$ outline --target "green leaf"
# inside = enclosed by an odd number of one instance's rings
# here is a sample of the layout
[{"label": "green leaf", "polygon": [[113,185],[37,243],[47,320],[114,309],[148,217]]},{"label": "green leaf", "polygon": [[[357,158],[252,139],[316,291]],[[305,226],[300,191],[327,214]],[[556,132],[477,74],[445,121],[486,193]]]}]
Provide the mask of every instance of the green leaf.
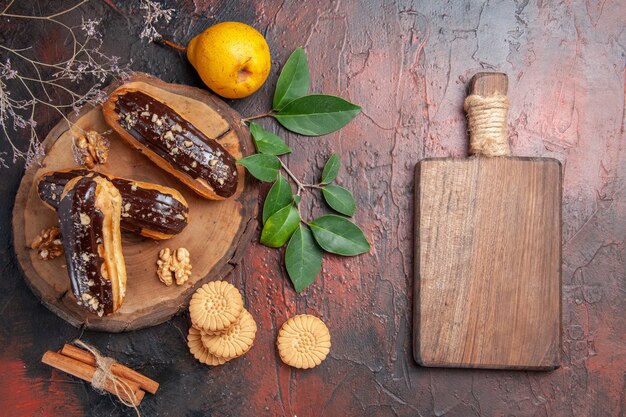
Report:
[{"label": "green leaf", "polygon": [[254,154],[239,160],[236,162],[247,168],[248,172],[256,178],[262,181],[269,182],[275,181],[281,166],[280,161],[276,156],[272,155],[258,154]]},{"label": "green leaf", "polygon": [[291,238],[288,244],[285,255],[285,265],[290,278],[295,288],[296,292],[300,293],[313,282],[321,270],[322,264],[322,250],[314,239],[310,230],[304,226],[300,225]]},{"label": "green leaf", "polygon": [[328,252],[346,256],[352,256],[367,252],[371,249],[368,242],[360,228],[346,218],[335,215],[326,215],[316,219],[309,224],[315,239],[322,248]]},{"label": "green leaf", "polygon": [[278,179],[270,189],[266,197],[263,208],[262,219],[264,225],[268,218],[281,209],[291,204],[293,200],[291,187],[287,180],[283,176],[279,174]]},{"label": "green leaf", "polygon": [[299,204],[301,200],[301,196],[299,195],[294,195],[293,198],[294,203],[297,205]]},{"label": "green leaf", "polygon": [[257,123],[251,122],[249,127],[257,150],[259,153],[273,155],[283,155],[291,152],[292,150],[281,138],[273,133],[266,130]]},{"label": "green leaf", "polygon": [[307,94],[310,82],[308,65],[305,51],[301,48],[297,48],[290,56],[283,67],[277,82],[276,89],[274,94],[273,105],[274,110],[279,110],[292,101]]},{"label": "green leaf", "polygon": [[361,110],[361,108],[339,97],[328,95],[314,94],[298,98],[290,102],[277,113],[273,116],[287,129],[300,134],[310,136],[318,136],[327,134],[335,131],[343,127],[357,115]]},{"label": "green leaf", "polygon": [[265,246],[276,248],[283,246],[290,238],[300,223],[300,219],[298,211],[292,204],[279,210],[267,219],[262,231],[260,241]]},{"label": "green leaf", "polygon": [[353,216],[356,208],[355,199],[350,191],[337,185],[329,185],[322,188],[322,191],[324,198],[330,207],[336,211],[347,216]]},{"label": "green leaf", "polygon": [[330,183],[336,179],[340,166],[340,160],[339,156],[334,152],[329,158],[324,167],[322,174],[322,183],[326,184]]}]

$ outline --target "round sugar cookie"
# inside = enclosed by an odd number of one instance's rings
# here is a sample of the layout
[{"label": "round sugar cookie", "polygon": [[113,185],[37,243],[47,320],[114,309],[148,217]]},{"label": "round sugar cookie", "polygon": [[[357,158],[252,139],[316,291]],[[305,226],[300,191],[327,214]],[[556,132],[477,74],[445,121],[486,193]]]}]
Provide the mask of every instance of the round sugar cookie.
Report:
[{"label": "round sugar cookie", "polygon": [[192,326],[189,330],[188,339],[188,346],[193,356],[199,361],[203,363],[208,365],[215,366],[224,364],[227,360],[223,358],[216,356],[212,354],[206,349],[202,343],[201,339],[202,335],[200,330]]},{"label": "round sugar cookie", "polygon": [[215,355],[226,359],[230,359],[241,356],[249,350],[254,341],[257,328],[256,322],[250,313],[244,309],[241,314],[239,320],[226,329],[221,333],[217,334],[202,334],[202,342],[209,352]]},{"label": "round sugar cookie", "polygon": [[330,350],[331,343],[329,330],[323,321],[316,317],[311,315],[298,315],[291,318],[281,326],[277,339],[277,348],[282,361],[286,364],[293,367],[304,369],[312,368],[320,364],[326,357]]},{"label": "round sugar cookie", "polygon": [[222,331],[238,320],[243,308],[243,299],[238,289],[228,282],[222,281],[212,281],[199,288],[193,295],[190,301],[189,310],[193,325],[199,329],[209,332]]}]

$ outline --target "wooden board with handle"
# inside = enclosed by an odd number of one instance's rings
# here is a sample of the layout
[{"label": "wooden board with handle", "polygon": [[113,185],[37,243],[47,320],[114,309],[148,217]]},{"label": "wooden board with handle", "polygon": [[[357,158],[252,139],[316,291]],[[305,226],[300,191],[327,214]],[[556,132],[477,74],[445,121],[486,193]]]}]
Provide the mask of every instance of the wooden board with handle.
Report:
[{"label": "wooden board with handle", "polygon": [[[555,159],[502,156],[489,157],[478,152],[467,159],[443,158],[422,160],[416,167],[414,323],[414,357],[422,366],[545,370],[559,367],[561,335],[561,164]],[[472,94],[484,97],[507,94],[507,79],[505,74],[480,73],[472,79],[470,90]],[[483,127],[470,125],[471,141],[475,139]]]}]

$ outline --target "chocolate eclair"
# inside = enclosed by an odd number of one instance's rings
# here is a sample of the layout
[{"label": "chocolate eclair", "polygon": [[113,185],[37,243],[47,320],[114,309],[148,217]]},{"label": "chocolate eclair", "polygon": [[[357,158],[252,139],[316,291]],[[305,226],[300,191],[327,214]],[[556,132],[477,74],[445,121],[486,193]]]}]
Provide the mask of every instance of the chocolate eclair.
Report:
[{"label": "chocolate eclair", "polygon": [[133,87],[127,88],[123,86],[113,92],[109,98],[103,105],[103,113],[106,121],[128,144],[144,154],[160,167],[173,175],[203,197],[214,200],[223,200],[233,195],[237,190],[238,178],[235,160],[214,138],[210,138],[165,103],[145,92]]},{"label": "chocolate eclair", "polygon": [[38,194],[42,201],[51,208],[57,209],[65,185],[74,178],[81,176],[101,176],[110,180],[119,191],[122,199],[121,227],[125,230],[136,232],[146,237],[159,240],[168,239],[179,233],[187,226],[189,219],[189,207],[183,196],[175,189],[161,185],[127,179],[107,176],[87,169],[77,168],[65,170],[48,172],[41,176],[38,183]]},{"label": "chocolate eclair", "polygon": [[100,316],[113,313],[120,308],[124,300],[126,285],[126,272],[121,243],[120,221],[122,210],[122,199],[119,191],[109,180],[101,176],[87,176],[73,178],[64,187],[57,210],[62,243],[64,247],[68,271],[73,292],[78,304]]}]

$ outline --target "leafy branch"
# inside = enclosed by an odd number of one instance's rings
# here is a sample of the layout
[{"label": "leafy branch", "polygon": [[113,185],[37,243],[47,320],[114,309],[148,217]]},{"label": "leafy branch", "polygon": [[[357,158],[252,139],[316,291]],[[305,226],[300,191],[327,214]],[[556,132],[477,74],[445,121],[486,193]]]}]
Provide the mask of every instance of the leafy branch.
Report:
[{"label": "leafy branch", "polygon": [[360,113],[361,108],[337,96],[318,94],[308,94],[310,79],[306,54],[302,48],[297,48],[291,55],[285,64],[278,79],[273,101],[273,111],[243,119],[244,122],[266,117],[274,117],[282,126],[291,131],[306,136],[319,136],[334,132],[344,126]]},{"label": "leafy branch", "polygon": [[[249,125],[257,153],[239,160],[240,164],[246,167],[249,173],[261,181],[273,183],[265,199],[262,215],[263,226],[260,241],[265,246],[277,248],[287,245],[285,256],[285,265],[290,278],[297,292],[301,292],[313,282],[321,270],[324,251],[344,256],[352,256],[368,252],[370,246],[361,229],[347,218],[353,216],[356,210],[356,202],[350,191],[334,183],[337,178],[340,167],[340,157],[334,153],[327,160],[318,183],[308,184],[299,180],[279,157],[293,151],[278,135],[266,130],[252,120],[264,117],[273,117],[288,130],[308,136],[319,136],[341,129],[361,111],[359,107],[339,97],[319,94],[308,94],[310,81],[307,60],[303,48],[298,48],[292,54],[281,71],[277,84],[273,102],[273,111],[244,119]],[[339,214],[324,215],[311,221],[304,220],[300,210],[302,192],[308,189],[320,190],[327,204]],[[296,191],[294,195],[291,185],[282,172],[296,185]]]}]

